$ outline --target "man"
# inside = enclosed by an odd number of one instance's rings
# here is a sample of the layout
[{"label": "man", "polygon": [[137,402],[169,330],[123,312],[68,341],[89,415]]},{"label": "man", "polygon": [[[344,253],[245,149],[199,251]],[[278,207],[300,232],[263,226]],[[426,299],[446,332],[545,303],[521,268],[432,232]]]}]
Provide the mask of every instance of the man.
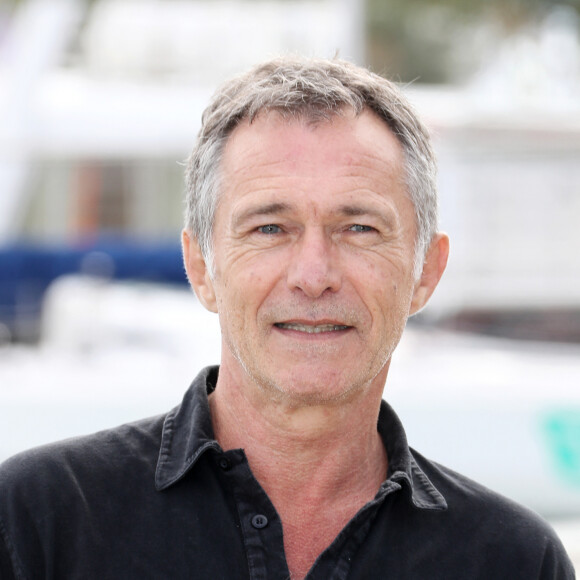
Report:
[{"label": "man", "polygon": [[10,578],[395,579],[573,579],[573,569],[557,537],[537,516],[409,449],[400,422],[382,397],[392,355],[409,317],[426,304],[447,265],[448,237],[436,229],[435,162],[427,133],[399,91],[389,82],[346,62],[282,59],[258,67],[224,86],[204,113],[202,130],[188,167],[188,205],[183,244],[186,273],[200,301],[219,316],[223,340],[221,366],[201,371],[180,406],[166,415],[29,452],[7,461],[0,472],[0,578]]}]

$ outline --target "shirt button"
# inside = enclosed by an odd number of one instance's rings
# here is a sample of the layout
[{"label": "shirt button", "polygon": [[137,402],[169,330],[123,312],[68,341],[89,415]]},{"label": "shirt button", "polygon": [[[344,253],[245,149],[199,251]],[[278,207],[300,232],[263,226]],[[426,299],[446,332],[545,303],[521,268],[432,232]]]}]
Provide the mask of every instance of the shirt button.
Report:
[{"label": "shirt button", "polygon": [[258,514],[253,516],[251,522],[253,527],[257,529],[261,529],[266,527],[268,524],[268,520],[266,516],[261,514]]},{"label": "shirt button", "polygon": [[220,457],[218,461],[219,466],[224,470],[226,470],[230,469],[231,465],[230,461],[228,458],[224,457]]}]

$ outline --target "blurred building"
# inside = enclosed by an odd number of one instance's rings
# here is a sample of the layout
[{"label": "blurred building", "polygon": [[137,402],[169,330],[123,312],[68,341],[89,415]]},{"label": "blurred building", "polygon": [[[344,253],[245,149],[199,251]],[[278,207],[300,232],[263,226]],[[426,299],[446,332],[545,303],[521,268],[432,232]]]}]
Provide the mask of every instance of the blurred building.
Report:
[{"label": "blurred building", "polygon": [[433,129],[439,158],[442,225],[452,236],[452,250],[449,268],[431,306],[431,315],[449,317],[449,326],[514,337],[580,342],[580,261],[577,255],[580,244],[580,128],[580,20],[570,7],[560,7],[551,11],[538,28],[523,30],[496,47],[495,57],[474,73],[469,83],[460,88],[410,86],[409,93]]}]

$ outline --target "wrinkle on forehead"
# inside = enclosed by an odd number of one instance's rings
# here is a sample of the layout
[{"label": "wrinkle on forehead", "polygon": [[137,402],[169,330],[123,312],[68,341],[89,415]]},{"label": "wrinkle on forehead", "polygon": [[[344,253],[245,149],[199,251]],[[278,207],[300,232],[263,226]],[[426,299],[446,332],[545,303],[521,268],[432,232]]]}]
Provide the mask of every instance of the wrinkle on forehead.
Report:
[{"label": "wrinkle on forehead", "polygon": [[[342,150],[323,154],[322,149],[314,151],[314,155],[310,161],[314,174],[320,163],[327,163],[338,160],[343,166],[343,175],[360,177],[360,167],[377,172],[376,165],[378,160],[381,166],[380,171],[392,179],[396,176],[401,183],[405,185],[405,155],[401,144],[395,135],[379,116],[369,110],[365,110],[359,115],[352,114],[311,123],[299,118],[285,118],[276,112],[264,112],[251,123],[247,120],[236,127],[226,143],[222,160],[222,169],[229,171],[233,175],[244,175],[256,161],[256,157],[263,153],[261,136],[273,132],[280,132],[293,127],[300,129],[307,128],[315,138],[328,138],[338,143],[344,142]],[[305,169],[305,161],[301,156],[305,149],[312,149],[312,144],[300,139],[296,139],[291,143],[286,139],[283,156],[278,159],[263,159],[261,165],[264,171],[274,170],[281,164],[300,160],[301,168]],[[382,134],[383,140],[386,135],[390,136],[391,144],[396,146],[382,151],[377,142],[382,140],[371,140],[364,127],[369,125],[373,127],[373,133]],[[360,121],[351,125],[351,137],[347,142],[341,134],[341,121]],[[241,131],[245,134],[245,147],[241,151],[237,147],[236,158],[232,158],[231,152]],[[336,126],[336,132],[331,130]]]}]

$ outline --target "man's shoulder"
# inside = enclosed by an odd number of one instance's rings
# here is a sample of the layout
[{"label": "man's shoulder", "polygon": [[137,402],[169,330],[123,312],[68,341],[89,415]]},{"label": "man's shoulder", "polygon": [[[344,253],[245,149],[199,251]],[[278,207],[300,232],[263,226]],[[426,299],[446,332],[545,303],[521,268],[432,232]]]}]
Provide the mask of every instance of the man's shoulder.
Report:
[{"label": "man's shoulder", "polygon": [[[546,575],[540,577],[567,578],[573,577],[573,572],[564,548],[552,527],[542,517],[532,510],[439,463],[428,460],[413,449],[412,454],[417,464],[437,489],[444,497],[447,504],[446,517],[458,536],[469,537],[471,542],[486,552],[488,557],[511,562],[518,562],[529,564],[532,555],[538,558],[538,564]],[[567,571],[567,575],[561,575],[562,570]]]},{"label": "man's shoulder", "polygon": [[[78,577],[79,566],[99,567],[104,554],[112,555],[116,535],[124,531],[124,541],[130,545],[132,535],[138,535],[152,520],[150,505],[155,502],[155,476],[166,415],[160,415],[103,431],[34,448],[11,457],[0,466],[0,569],[14,570],[16,577],[44,577],[51,569],[46,554],[73,577]],[[158,501],[153,512],[158,515],[164,509],[163,501]]]},{"label": "man's shoulder", "polygon": [[532,510],[470,478],[446,466],[426,458],[415,450],[411,450],[414,459],[419,467],[428,477],[436,488],[444,497],[448,507],[448,512],[454,517],[459,518],[468,517],[472,522],[478,519],[482,521],[489,520],[499,527],[505,524],[509,526],[528,524],[533,527],[549,528],[543,519]]},{"label": "man's shoulder", "polygon": [[5,460],[0,466],[0,496],[7,496],[16,490],[23,490],[36,487],[46,489],[52,487],[61,487],[80,479],[97,477],[105,478],[114,473],[118,474],[120,469],[124,471],[129,465],[134,469],[138,463],[144,469],[154,469],[157,460],[165,415],[159,415],[105,430],[44,445],[21,452]]}]

